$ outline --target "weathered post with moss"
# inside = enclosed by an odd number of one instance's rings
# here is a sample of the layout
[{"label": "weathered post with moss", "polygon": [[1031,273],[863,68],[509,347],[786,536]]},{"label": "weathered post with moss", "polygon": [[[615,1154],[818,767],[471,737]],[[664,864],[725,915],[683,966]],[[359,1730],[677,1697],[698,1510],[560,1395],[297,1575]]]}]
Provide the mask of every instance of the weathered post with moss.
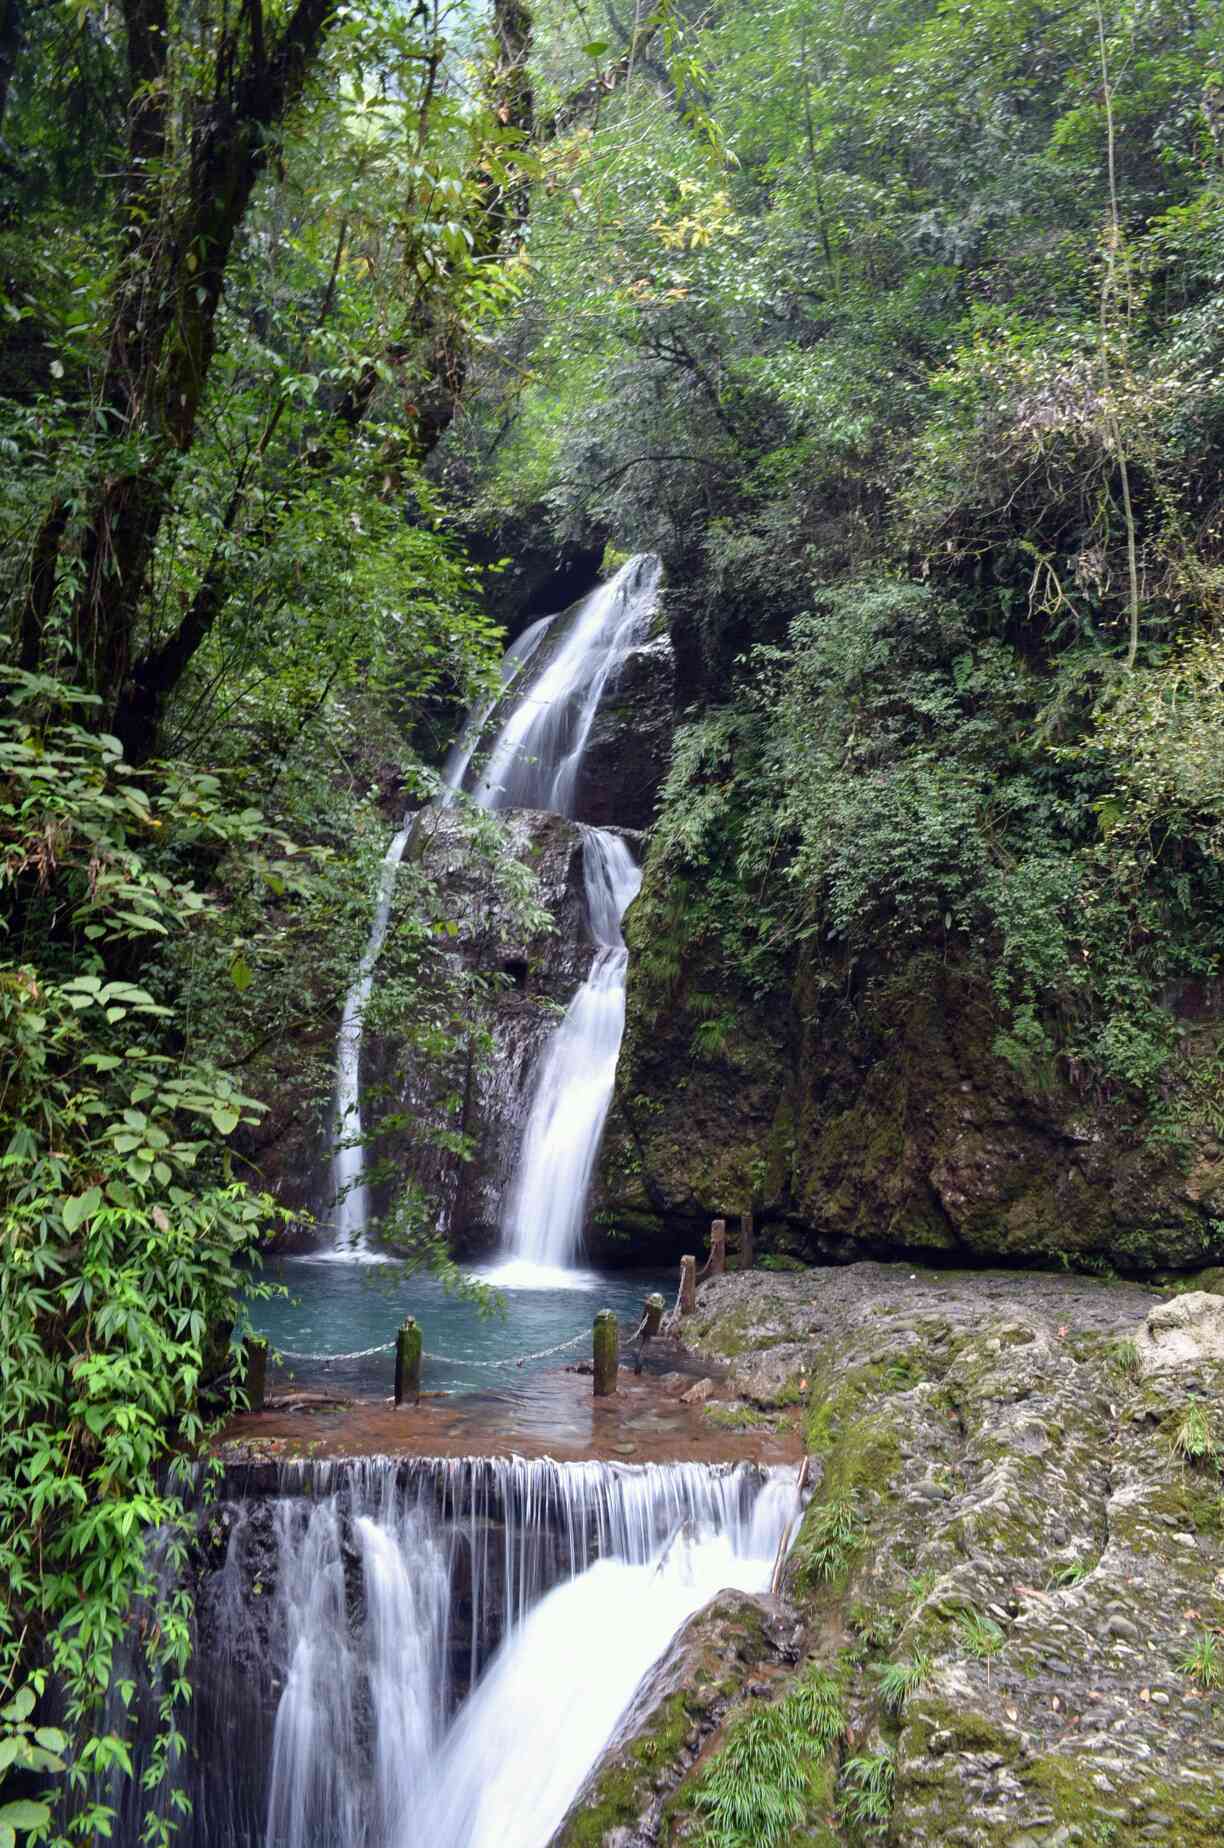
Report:
[{"label": "weathered post with moss", "polygon": [[712,1221],[710,1233],[710,1251],[707,1269],[709,1275],[722,1275],[726,1268],[726,1219],[719,1218]]},{"label": "weathered post with moss", "polygon": [[741,1271],[751,1270],[754,1262],[754,1215],[751,1209],[742,1213],[740,1218],[739,1267]]},{"label": "weathered post with moss", "polygon": [[695,1255],[686,1255],[681,1257],[680,1302],[680,1315],[694,1314],[696,1307],[696,1281],[697,1263]]},{"label": "weathered post with moss", "polygon": [[593,1396],[608,1396],[616,1393],[619,1362],[619,1325],[615,1313],[605,1309],[596,1315],[593,1328]]},{"label": "weathered post with moss", "polygon": [[658,1335],[665,1306],[662,1294],[655,1292],[644,1300],[642,1318],[636,1352],[634,1359],[634,1374],[639,1377],[642,1371],[644,1354],[647,1341],[653,1336]]},{"label": "weathered post with moss", "polygon": [[419,1404],[422,1357],[422,1332],[414,1317],[408,1316],[397,1333],[396,1348],[394,1400],[396,1406],[401,1405],[410,1396],[414,1404]]},{"label": "weathered post with moss", "polygon": [[264,1338],[248,1337],[246,1343],[246,1390],[250,1412],[263,1411],[265,1403],[268,1344]]}]

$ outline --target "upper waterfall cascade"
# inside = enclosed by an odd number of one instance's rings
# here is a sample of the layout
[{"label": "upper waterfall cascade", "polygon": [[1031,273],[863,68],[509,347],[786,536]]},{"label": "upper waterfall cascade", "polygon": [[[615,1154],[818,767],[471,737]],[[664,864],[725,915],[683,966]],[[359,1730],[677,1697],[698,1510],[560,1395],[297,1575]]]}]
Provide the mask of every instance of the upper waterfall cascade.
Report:
[{"label": "upper waterfall cascade", "polygon": [[[494,1275],[502,1286],[573,1283],[591,1180],[612,1093],[624,1023],[627,957],[621,922],[640,885],[640,873],[622,836],[606,828],[583,828],[583,874],[589,926],[595,949],[590,972],[540,1056],[503,1215],[503,1263]],[[661,565],[654,555],[637,555],[569,612],[533,623],[505,652],[499,697],[470,714],[444,771],[444,805],[464,790],[478,806],[490,809],[535,808],[574,818],[583,757],[602,698],[632,649],[647,639],[656,610]],[[394,836],[385,858],[370,937],[344,1008],[338,1050],[334,1223],[337,1255],[368,1254],[370,1203],[365,1178],[359,1079],[363,1018],[372,988],[374,965],[386,934],[397,869],[412,829],[408,823]]]}]

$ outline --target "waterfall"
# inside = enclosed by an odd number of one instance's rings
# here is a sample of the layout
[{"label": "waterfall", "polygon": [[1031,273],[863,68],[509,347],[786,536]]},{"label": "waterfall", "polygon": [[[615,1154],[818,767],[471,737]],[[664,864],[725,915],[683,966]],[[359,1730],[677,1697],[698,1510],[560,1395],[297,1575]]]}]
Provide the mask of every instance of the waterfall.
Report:
[{"label": "waterfall", "polygon": [[435,1848],[544,1848],[647,1673],[683,1622],[723,1587],[765,1593],[779,1546],[798,1508],[793,1474],[751,1466],[560,1464],[545,1459],[370,1459],[341,1464],[291,1464],[253,1476],[271,1480],[271,1493],[252,1497],[232,1476],[205,1517],[214,1563],[198,1584],[195,1698],[183,1717],[192,1815],[180,1839],[195,1848],[404,1848],[419,1837]]},{"label": "waterfall", "polygon": [[[541,1055],[503,1221],[503,1261],[490,1276],[501,1287],[558,1287],[582,1280],[574,1268],[580,1248],[591,1179],[611,1098],[624,1025],[628,955],[620,924],[640,886],[641,874],[621,837],[605,829],[583,829],[584,886],[595,953],[589,974]],[[655,613],[661,565],[654,555],[638,555],[576,607],[540,670],[528,680],[495,736],[472,794],[485,808],[532,807],[572,816],[581,760],[601,697],[632,648],[645,638]],[[475,749],[464,760],[465,774]]]},{"label": "waterfall", "polygon": [[[641,881],[624,840],[606,829],[586,828],[583,841],[584,884],[595,954],[588,977],[541,1055],[503,1223],[506,1263],[494,1275],[505,1287],[573,1284],[589,1186],[611,1097],[624,1022],[627,956],[620,922]],[[440,805],[449,806],[465,786],[477,805],[488,809],[537,808],[572,817],[582,759],[601,698],[632,648],[645,638],[655,612],[661,565],[653,555],[638,555],[566,614],[536,621],[505,651],[498,696],[470,714],[443,772]],[[378,957],[387,931],[397,871],[413,827],[408,821],[393,837],[384,859],[370,935],[344,1005],[338,1041],[334,1152],[332,1161],[334,1258],[371,1257],[360,1082],[363,1023]],[[472,772],[489,726],[495,727],[485,758]]]},{"label": "waterfall", "polygon": [[[276,1509],[287,1674],[274,1725],[266,1839],[279,1848],[315,1848],[315,1844],[402,1840],[411,1812],[420,1802],[441,1727],[445,1690],[443,1647],[450,1587],[444,1557],[426,1522],[411,1508],[358,1513],[345,1525],[336,1496],[313,1507],[284,1502]],[[354,1553],[359,1561],[365,1621],[359,1636],[349,1626],[347,1564]]]},{"label": "waterfall", "polygon": [[450,806],[461,788],[488,724],[514,684],[522,677],[557,620],[554,615],[534,621],[507,649],[501,663],[499,691],[494,698],[468,715],[458,740],[449,755],[442,774],[442,787],[438,799],[441,806]]},{"label": "waterfall", "polygon": [[612,1094],[625,1017],[628,954],[621,931],[621,918],[640,886],[642,876],[622,838],[604,830],[586,829],[583,842],[584,876],[590,922],[597,947],[590,971],[542,1054],[505,1216],[506,1261],[493,1274],[501,1287],[539,1287],[566,1282],[580,1247],[587,1195]]},{"label": "waterfall", "polygon": [[372,989],[374,970],[389,924],[397,871],[413,829],[406,821],[390,842],[381,866],[373,921],[356,977],[344,1001],[337,1050],[337,1074],[332,1171],[334,1206],[335,1256],[368,1255],[369,1192],[364,1179],[365,1159],[360,1091],[360,1060],[365,1012]]},{"label": "waterfall", "polygon": [[493,740],[471,793],[480,805],[489,808],[527,807],[572,816],[578,769],[600,699],[631,649],[646,637],[655,610],[661,566],[654,554],[633,556],[610,581],[590,594],[575,607],[539,672],[528,679]]}]

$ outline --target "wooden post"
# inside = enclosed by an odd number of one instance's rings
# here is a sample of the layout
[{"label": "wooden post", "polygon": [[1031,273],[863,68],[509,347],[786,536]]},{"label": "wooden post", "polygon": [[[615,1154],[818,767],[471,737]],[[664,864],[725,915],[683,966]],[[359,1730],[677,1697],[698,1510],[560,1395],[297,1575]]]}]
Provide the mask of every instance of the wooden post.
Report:
[{"label": "wooden post", "polygon": [[740,1229],[739,1269],[743,1271],[753,1269],[754,1257],[754,1216],[751,1209],[741,1213]]},{"label": "wooden post", "polygon": [[696,1308],[696,1277],[697,1263],[695,1255],[684,1255],[681,1260],[680,1303],[681,1315],[694,1313]]},{"label": "wooden post", "polygon": [[593,1396],[608,1396],[616,1393],[619,1362],[619,1325],[615,1313],[605,1309],[596,1315],[593,1328]]},{"label": "wooden post", "polygon": [[264,1410],[265,1402],[268,1343],[264,1338],[248,1337],[246,1343],[246,1389],[250,1411],[257,1412]]},{"label": "wooden post", "polygon": [[707,1269],[709,1275],[719,1275],[724,1273],[726,1268],[726,1219],[719,1218],[712,1221],[710,1233],[710,1253]]},{"label": "wooden post", "polygon": [[396,1345],[394,1400],[396,1406],[402,1405],[406,1397],[411,1397],[414,1404],[419,1404],[423,1340],[421,1329],[412,1316],[405,1319],[397,1334]]},{"label": "wooden post", "polygon": [[646,1342],[653,1336],[658,1334],[665,1306],[662,1294],[654,1293],[644,1300],[641,1329],[634,1360],[634,1377],[641,1375]]}]

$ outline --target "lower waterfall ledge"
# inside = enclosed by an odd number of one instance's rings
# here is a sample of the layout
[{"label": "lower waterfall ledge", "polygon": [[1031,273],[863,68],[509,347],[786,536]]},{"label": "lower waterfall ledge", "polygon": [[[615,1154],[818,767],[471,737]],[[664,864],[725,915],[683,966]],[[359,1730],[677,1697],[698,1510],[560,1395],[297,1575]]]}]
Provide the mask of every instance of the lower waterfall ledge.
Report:
[{"label": "lower waterfall ledge", "polygon": [[[308,1394],[289,1399],[283,1409],[273,1397],[263,1413],[241,1415],[228,1423],[217,1448],[223,1458],[241,1463],[312,1457],[336,1459],[376,1456],[545,1456],[565,1461],[660,1462],[683,1460],[713,1464],[736,1461],[796,1465],[803,1453],[801,1422],[795,1406],[747,1418],[726,1403],[735,1390],[720,1381],[727,1368],[715,1358],[698,1358],[679,1348],[655,1359],[669,1370],[635,1377],[630,1366],[622,1363],[614,1396],[594,1400],[590,1374],[572,1370],[527,1376],[515,1395],[422,1398],[421,1405],[396,1407],[390,1401],[317,1404]],[[703,1380],[710,1382],[711,1394],[702,1404],[684,1404],[681,1397]]]}]

